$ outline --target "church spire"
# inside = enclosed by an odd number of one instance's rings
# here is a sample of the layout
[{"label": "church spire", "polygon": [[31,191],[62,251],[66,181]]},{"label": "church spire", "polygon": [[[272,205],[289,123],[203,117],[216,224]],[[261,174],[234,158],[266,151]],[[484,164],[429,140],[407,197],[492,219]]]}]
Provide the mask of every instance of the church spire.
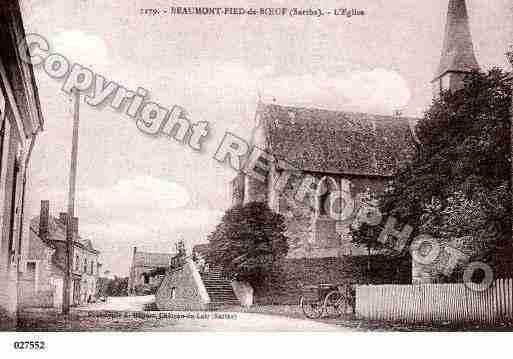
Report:
[{"label": "church spire", "polygon": [[445,30],[445,34],[439,67],[435,75],[433,82],[435,93],[444,90],[457,90],[463,88],[463,79],[465,74],[475,70],[479,70],[479,66],[475,56],[473,46],[465,0],[449,0],[448,10]]}]

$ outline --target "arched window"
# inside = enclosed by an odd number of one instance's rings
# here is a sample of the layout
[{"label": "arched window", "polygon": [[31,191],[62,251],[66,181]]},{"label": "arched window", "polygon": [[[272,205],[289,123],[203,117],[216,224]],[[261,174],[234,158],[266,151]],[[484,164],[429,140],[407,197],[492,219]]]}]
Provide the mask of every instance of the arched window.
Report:
[{"label": "arched window", "polygon": [[171,299],[175,299],[176,297],[176,287],[173,287],[172,286],[170,295]]},{"label": "arched window", "polygon": [[319,215],[329,215],[330,205],[330,191],[326,191],[326,192],[320,194],[319,199]]},{"label": "arched window", "polygon": [[332,193],[336,193],[339,189],[337,182],[333,177],[329,176],[324,176],[319,182],[317,188],[317,193],[316,214],[319,216],[329,216],[331,210],[335,210],[330,202],[330,196]]}]

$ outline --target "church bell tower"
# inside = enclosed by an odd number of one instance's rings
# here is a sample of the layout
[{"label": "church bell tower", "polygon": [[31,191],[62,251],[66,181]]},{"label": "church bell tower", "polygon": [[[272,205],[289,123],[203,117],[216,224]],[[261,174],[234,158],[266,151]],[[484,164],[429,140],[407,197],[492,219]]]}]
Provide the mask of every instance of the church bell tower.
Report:
[{"label": "church bell tower", "polygon": [[439,67],[432,82],[434,96],[439,97],[440,93],[445,90],[456,91],[464,87],[463,80],[465,75],[475,70],[479,70],[479,66],[474,51],[470,29],[466,4],[465,0],[449,0],[448,10],[443,45]]}]

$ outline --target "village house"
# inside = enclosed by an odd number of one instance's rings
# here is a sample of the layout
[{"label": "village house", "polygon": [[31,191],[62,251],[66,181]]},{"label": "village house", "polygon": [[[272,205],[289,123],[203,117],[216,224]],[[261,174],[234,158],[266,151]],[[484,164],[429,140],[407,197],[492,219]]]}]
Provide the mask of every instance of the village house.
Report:
[{"label": "village house", "polygon": [[145,292],[149,292],[157,288],[164,275],[154,275],[152,271],[168,268],[175,253],[163,253],[138,251],[137,247],[133,247],[133,252],[129,275],[128,291],[129,295],[143,294]]},{"label": "village house", "polygon": [[28,248],[27,234],[28,230],[28,214],[25,207],[25,195],[27,188],[27,170],[37,134],[42,130],[43,122],[38,93],[32,66],[21,59],[28,55],[19,51],[18,44],[26,37],[19,4],[16,0],[3,1],[0,10],[0,70],[0,246],[0,329],[15,327],[18,307],[18,276],[25,270],[24,261]]},{"label": "village house", "polygon": [[[20,305],[27,307],[48,307],[61,308],[63,300],[63,283],[66,266],[66,213],[61,212],[58,219],[50,215],[49,201],[45,200],[41,202],[40,216],[32,219],[30,225],[30,241],[28,254],[26,260],[26,270],[20,278],[21,296]],[[79,305],[97,300],[97,284],[101,267],[99,260],[99,251],[94,248],[91,241],[79,235],[78,224],[78,218],[74,217],[72,221],[73,229],[73,260],[71,293],[72,305]]]}]

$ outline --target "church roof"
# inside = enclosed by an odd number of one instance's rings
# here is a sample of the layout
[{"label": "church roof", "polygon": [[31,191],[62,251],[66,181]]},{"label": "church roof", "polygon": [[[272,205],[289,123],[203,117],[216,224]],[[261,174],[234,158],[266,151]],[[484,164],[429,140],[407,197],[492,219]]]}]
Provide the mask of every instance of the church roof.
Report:
[{"label": "church roof", "polygon": [[303,171],[375,176],[392,176],[400,164],[411,158],[415,151],[415,141],[412,127],[415,119],[393,116],[383,116],[364,113],[345,112],[306,108],[281,106],[273,104],[260,104],[257,113],[263,126],[267,150],[271,152],[275,158],[283,160]]},{"label": "church roof", "polygon": [[465,0],[450,0],[449,3],[445,30],[445,34],[439,67],[435,75],[435,80],[448,72],[470,72],[474,70],[478,70],[479,66],[474,52],[467,11]]}]

